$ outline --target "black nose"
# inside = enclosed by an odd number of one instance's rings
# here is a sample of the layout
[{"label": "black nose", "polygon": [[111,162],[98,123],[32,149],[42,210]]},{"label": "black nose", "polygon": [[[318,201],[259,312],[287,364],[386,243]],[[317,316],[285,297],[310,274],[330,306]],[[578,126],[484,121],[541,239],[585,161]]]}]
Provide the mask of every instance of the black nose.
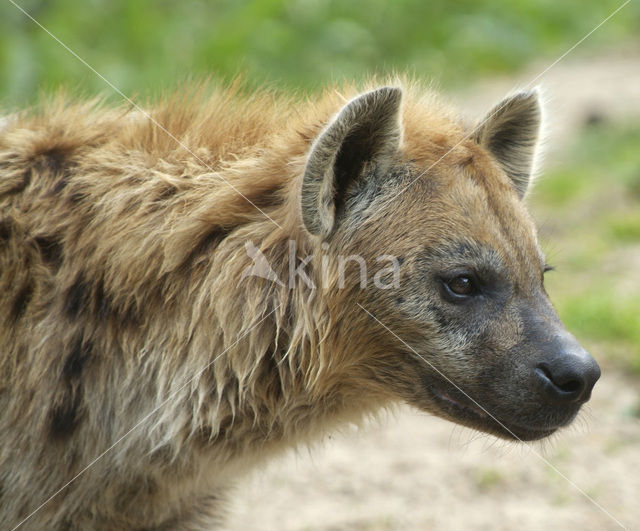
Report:
[{"label": "black nose", "polygon": [[549,361],[543,361],[536,366],[535,375],[544,397],[549,401],[558,403],[585,402],[590,398],[591,392],[601,373],[599,366],[593,358],[581,347],[576,344],[572,349],[566,350]]}]

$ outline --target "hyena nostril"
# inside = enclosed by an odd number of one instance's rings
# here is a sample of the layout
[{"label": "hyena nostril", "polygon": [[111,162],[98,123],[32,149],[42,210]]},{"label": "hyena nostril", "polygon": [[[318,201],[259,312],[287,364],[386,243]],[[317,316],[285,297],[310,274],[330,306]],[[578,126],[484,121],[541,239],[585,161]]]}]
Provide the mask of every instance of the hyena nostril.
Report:
[{"label": "hyena nostril", "polygon": [[535,377],[544,397],[549,401],[559,403],[576,402],[588,400],[592,388],[595,383],[595,379],[590,377],[590,372],[588,367],[584,367],[573,359],[567,359],[555,360],[549,363],[545,362],[539,363],[535,370]]},{"label": "hyena nostril", "polygon": [[582,382],[577,379],[570,379],[566,381],[559,382],[552,374],[549,368],[544,364],[539,365],[539,369],[544,375],[547,379],[562,391],[570,393],[580,390],[582,387]]},{"label": "hyena nostril", "polygon": [[582,388],[582,382],[577,380],[571,380],[567,382],[559,385],[558,386],[561,390],[565,392],[572,393],[578,391]]}]

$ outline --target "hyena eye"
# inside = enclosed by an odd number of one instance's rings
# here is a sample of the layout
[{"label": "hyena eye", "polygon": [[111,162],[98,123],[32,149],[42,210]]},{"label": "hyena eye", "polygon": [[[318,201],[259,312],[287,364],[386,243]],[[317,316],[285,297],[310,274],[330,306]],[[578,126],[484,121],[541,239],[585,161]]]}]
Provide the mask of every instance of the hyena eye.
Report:
[{"label": "hyena eye", "polygon": [[474,285],[473,281],[470,277],[466,276],[458,276],[448,282],[448,287],[454,293],[458,295],[471,295],[474,291]]},{"label": "hyena eye", "polygon": [[444,280],[445,295],[451,300],[457,300],[475,295],[478,291],[474,277],[469,274],[461,274],[454,277]]}]

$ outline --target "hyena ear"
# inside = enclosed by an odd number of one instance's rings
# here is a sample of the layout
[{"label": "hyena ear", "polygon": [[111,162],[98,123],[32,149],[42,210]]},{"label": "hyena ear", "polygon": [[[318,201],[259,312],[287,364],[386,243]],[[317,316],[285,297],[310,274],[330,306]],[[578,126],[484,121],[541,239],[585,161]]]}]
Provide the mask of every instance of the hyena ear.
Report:
[{"label": "hyena ear", "polygon": [[502,168],[511,179],[520,198],[524,197],[532,178],[535,157],[539,141],[541,121],[541,105],[538,90],[521,92],[507,98],[493,108],[487,116],[476,129],[475,134],[476,140],[490,151]]},{"label": "hyena ear", "polygon": [[359,96],[347,103],[314,142],[311,147],[308,157],[302,184],[301,199],[302,219],[307,230],[312,234],[325,238],[332,233],[349,184],[357,179],[362,173],[365,166],[372,164],[380,171],[385,171],[392,161],[401,141],[400,108],[402,93],[401,88],[391,87],[383,87]]}]

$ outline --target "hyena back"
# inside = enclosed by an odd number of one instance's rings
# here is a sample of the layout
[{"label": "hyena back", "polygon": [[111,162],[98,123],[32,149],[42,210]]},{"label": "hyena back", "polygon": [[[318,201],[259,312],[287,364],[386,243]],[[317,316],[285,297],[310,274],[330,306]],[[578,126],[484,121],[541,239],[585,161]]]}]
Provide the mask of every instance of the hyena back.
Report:
[{"label": "hyena back", "polygon": [[[563,327],[543,290],[544,259],[522,200],[528,188],[538,142],[540,107],[536,91],[507,97],[473,130],[434,97],[409,84],[404,88],[386,86],[359,93],[353,88],[328,93],[315,102],[301,103],[268,94],[259,96],[218,89],[206,98],[172,99],[145,113],[53,100],[36,111],[11,116],[0,133],[0,523],[38,529],[207,528],[221,521],[227,490],[243,473],[284,448],[316,439],[331,429],[401,400],[452,421],[508,439],[532,440],[544,437],[572,421],[600,375],[598,366]],[[342,270],[344,256],[355,256],[372,267],[381,256],[391,256],[399,269],[382,274],[383,285],[363,280],[354,262]],[[269,267],[269,275],[247,275],[257,263],[251,247]]]}]

